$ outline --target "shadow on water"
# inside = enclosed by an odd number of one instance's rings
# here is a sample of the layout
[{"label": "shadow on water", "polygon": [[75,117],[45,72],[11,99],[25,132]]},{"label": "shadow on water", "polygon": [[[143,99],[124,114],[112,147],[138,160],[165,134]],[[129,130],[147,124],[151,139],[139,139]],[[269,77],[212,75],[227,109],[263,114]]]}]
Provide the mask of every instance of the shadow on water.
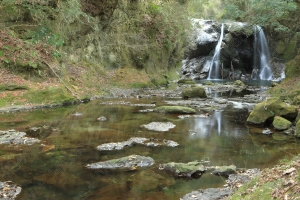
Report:
[{"label": "shadow on water", "polygon": [[[179,119],[177,115],[170,115],[155,113],[143,113],[138,111],[150,107],[143,107],[123,105],[102,105],[100,101],[94,101],[89,103],[71,107],[2,114],[0,118],[0,126],[2,130],[13,129],[25,131],[30,135],[42,139],[44,147],[39,145],[10,147],[2,145],[0,149],[0,162],[2,173],[2,180],[10,180],[22,186],[23,190],[18,199],[134,199],[178,199],[187,193],[200,188],[219,187],[225,183],[223,178],[214,176],[207,172],[199,179],[188,180],[182,179],[176,179],[163,171],[158,170],[159,164],[169,162],[187,162],[195,160],[207,160],[213,166],[234,164],[240,168],[266,167],[274,165],[281,158],[291,153],[299,152],[299,142],[289,138],[261,135],[262,128],[246,127],[245,122],[249,112],[244,109],[233,109],[229,107],[221,111],[216,111],[211,116],[195,117]],[[135,171],[89,170],[85,168],[86,164],[127,156],[134,154],[149,156],[155,160],[155,164],[151,167],[143,169],[139,168]],[[175,148],[167,147],[151,147],[136,145],[119,151],[101,152],[96,150],[97,145],[110,142],[120,142],[136,136],[142,137],[173,140],[181,145]],[[163,122],[171,122],[177,126],[167,132],[155,132],[144,129],[140,125],[149,123],[154,121]],[[127,100],[133,103],[149,103],[156,100],[158,104],[163,104],[162,99],[153,99]],[[108,120],[103,122],[97,120],[101,116],[105,116]]]}]

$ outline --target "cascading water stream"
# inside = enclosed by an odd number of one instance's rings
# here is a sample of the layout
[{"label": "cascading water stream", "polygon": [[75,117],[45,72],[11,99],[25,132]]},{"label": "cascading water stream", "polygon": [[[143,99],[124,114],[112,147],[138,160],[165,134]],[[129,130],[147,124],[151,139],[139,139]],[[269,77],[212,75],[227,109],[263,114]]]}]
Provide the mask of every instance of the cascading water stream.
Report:
[{"label": "cascading water stream", "polygon": [[219,79],[220,67],[220,56],[221,46],[223,38],[224,30],[224,25],[222,22],[221,30],[221,34],[216,47],[215,48],[214,56],[213,57],[211,61],[208,61],[210,65],[210,69],[209,71],[208,78],[206,79],[210,80],[215,79]]},{"label": "cascading water stream", "polygon": [[259,26],[255,26],[254,43],[254,70],[261,69],[259,70],[259,74],[257,73],[254,77],[254,79],[257,79],[259,77],[260,80],[272,80],[272,71],[270,61],[270,55],[268,46],[266,38],[262,28]]}]

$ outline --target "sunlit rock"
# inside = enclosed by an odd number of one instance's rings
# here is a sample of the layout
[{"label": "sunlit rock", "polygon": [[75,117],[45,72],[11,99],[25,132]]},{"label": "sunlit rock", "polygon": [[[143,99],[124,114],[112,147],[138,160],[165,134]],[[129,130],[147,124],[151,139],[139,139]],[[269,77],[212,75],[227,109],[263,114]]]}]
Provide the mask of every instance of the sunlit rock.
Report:
[{"label": "sunlit rock", "polygon": [[154,131],[163,132],[168,131],[168,130],[173,128],[177,125],[172,124],[174,123],[168,122],[151,122],[151,123],[144,125],[140,126],[145,128],[146,128],[146,129]]}]

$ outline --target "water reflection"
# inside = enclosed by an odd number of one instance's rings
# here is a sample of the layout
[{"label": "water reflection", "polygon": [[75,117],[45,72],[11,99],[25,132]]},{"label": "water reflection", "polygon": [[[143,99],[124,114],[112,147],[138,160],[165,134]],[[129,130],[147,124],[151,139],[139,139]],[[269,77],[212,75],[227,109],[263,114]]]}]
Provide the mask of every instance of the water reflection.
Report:
[{"label": "water reflection", "polygon": [[[212,165],[227,165],[234,164],[238,167],[246,167],[246,168],[271,166],[286,155],[300,150],[299,143],[291,138],[278,135],[262,135],[263,128],[246,127],[245,122],[249,112],[240,105],[231,105],[221,111],[214,111],[211,116],[195,117],[179,119],[177,115],[168,115],[157,113],[142,113],[137,111],[144,108],[121,105],[101,105],[99,101],[94,101],[87,104],[82,104],[74,107],[39,110],[29,112],[7,113],[0,116],[0,127],[4,130],[13,128],[20,131],[26,131],[29,135],[43,139],[45,145],[54,148],[44,149],[39,146],[23,147],[14,148],[2,146],[0,150],[0,156],[9,154],[10,160],[0,159],[1,171],[10,172],[3,176],[3,180],[11,180],[19,184],[24,188],[19,199],[26,199],[31,195],[38,199],[125,199],[126,195],[140,199],[178,199],[186,193],[200,188],[217,187],[224,184],[224,179],[206,173],[199,179],[189,181],[180,179],[175,179],[157,168],[160,163],[173,162],[189,162],[195,160],[203,160],[210,161]],[[126,156],[136,154],[153,157],[156,164],[152,167],[144,169],[139,169],[133,172],[119,171],[98,171],[88,170],[83,167],[87,164]],[[96,150],[96,146],[108,142],[120,142],[136,136],[142,137],[174,140],[181,145],[175,148],[165,147],[149,147],[137,145],[120,151],[100,152]],[[139,126],[154,121],[175,123],[176,127],[165,133],[149,131]],[[158,104],[163,104],[162,100],[152,99],[139,100],[139,103],[148,103],[156,100]],[[101,116],[105,116],[108,120],[104,122],[96,120]],[[74,116],[75,112],[82,113],[82,116]],[[33,131],[32,127],[38,127],[39,132]],[[29,151],[28,157],[25,151],[27,147]]]}]

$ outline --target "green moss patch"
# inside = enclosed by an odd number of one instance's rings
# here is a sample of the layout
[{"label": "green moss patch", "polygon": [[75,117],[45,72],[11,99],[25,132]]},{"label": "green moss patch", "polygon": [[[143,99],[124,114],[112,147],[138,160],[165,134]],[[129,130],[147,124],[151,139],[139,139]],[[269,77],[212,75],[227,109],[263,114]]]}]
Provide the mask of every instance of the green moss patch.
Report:
[{"label": "green moss patch", "polygon": [[0,91],[8,91],[23,90],[28,90],[28,87],[24,85],[8,84],[0,84]]},{"label": "green moss patch", "polygon": [[24,94],[24,98],[26,98],[28,102],[35,104],[47,104],[64,103],[68,104],[74,102],[76,99],[70,95],[70,94],[65,88],[49,87],[43,90],[37,90],[35,91],[31,90]]},{"label": "green moss patch", "polygon": [[276,115],[273,121],[273,125],[275,129],[280,130],[285,130],[291,127],[292,123],[284,118],[277,116]]}]

